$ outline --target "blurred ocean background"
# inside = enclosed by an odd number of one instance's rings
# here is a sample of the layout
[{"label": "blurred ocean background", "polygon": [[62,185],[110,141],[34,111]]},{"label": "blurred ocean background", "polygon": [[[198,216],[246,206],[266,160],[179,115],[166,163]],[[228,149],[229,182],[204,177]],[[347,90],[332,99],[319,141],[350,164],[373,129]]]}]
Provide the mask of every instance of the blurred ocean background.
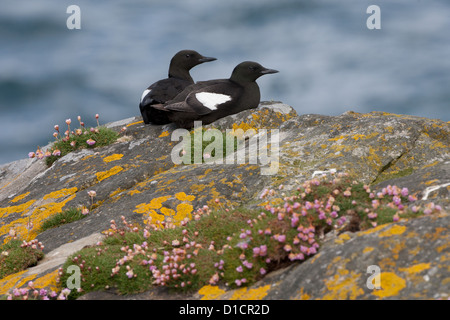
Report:
[{"label": "blurred ocean background", "polygon": [[[26,158],[29,152],[53,140],[54,124],[66,129],[65,119],[71,118],[77,128],[79,114],[87,126],[96,126],[95,114],[99,114],[100,124],[140,115],[138,105],[142,91],[153,82],[166,77],[171,56],[181,49],[195,49],[203,55],[217,57],[217,61],[195,67],[191,73],[195,80],[228,78],[234,66],[245,60],[254,60],[269,68],[277,69],[281,72],[258,79],[263,100],[281,101],[290,105],[300,114],[338,115],[349,110],[360,112],[382,111],[450,120],[450,2],[446,0],[235,0],[95,0],[17,0],[1,2],[0,7],[0,164]],[[381,8],[381,30],[369,30],[366,25],[368,6],[374,4]],[[81,8],[81,30],[69,30],[65,23],[70,16],[65,9],[74,3]]]}]

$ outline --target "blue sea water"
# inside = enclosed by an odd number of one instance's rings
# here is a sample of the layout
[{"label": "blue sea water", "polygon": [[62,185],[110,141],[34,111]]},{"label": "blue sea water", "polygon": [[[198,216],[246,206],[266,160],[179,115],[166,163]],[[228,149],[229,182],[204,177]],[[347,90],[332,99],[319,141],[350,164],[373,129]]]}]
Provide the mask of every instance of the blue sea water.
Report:
[{"label": "blue sea water", "polygon": [[[138,103],[142,92],[150,83],[167,76],[168,63],[173,54],[182,49],[194,49],[207,56],[217,57],[217,61],[197,66],[191,73],[195,80],[228,78],[234,66],[245,60],[253,60],[281,72],[258,79],[263,99],[281,101],[294,107],[299,114],[311,113],[337,115],[349,110],[360,112],[382,111],[450,120],[450,2],[446,0],[257,0],[111,0],[105,1],[69,0],[17,0],[0,3],[0,164],[27,157],[28,152],[53,140],[53,126],[57,124],[65,128],[65,119],[71,118],[74,124],[79,114],[87,125],[96,126],[95,113],[100,115],[100,124],[139,115]],[[68,17],[67,6],[77,4],[81,11],[81,29],[69,30],[66,24]],[[368,30],[366,22],[370,15],[366,11],[371,4],[381,8],[381,30]]]}]

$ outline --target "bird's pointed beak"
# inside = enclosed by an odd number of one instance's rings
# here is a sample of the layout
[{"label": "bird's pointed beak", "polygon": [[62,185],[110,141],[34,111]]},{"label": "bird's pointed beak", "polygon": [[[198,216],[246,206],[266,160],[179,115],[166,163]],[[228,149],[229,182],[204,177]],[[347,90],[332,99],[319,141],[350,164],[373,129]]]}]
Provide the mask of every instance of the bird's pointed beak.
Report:
[{"label": "bird's pointed beak", "polygon": [[273,69],[265,69],[260,72],[260,73],[264,75],[267,74],[279,73],[278,72],[280,71]]},{"label": "bird's pointed beak", "polygon": [[202,56],[199,60],[200,63],[209,62],[217,60],[216,58],[212,57],[204,57]]}]

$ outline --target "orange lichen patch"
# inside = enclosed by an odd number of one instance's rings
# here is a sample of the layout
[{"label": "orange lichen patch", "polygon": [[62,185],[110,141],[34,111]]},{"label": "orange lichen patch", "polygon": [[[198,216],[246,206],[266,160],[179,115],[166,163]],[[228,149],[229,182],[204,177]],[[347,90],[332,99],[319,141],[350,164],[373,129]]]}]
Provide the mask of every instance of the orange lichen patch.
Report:
[{"label": "orange lichen patch", "polygon": [[434,166],[442,162],[438,161],[434,161],[434,162],[423,166],[422,169]]},{"label": "orange lichen patch", "polygon": [[[255,134],[257,132],[258,128],[252,126],[244,122],[241,122],[238,126],[235,122],[233,125],[230,134],[236,136],[241,136],[244,132],[245,131],[250,130],[254,130]],[[252,133],[251,131],[250,133]],[[242,130],[239,130],[240,129]]]},{"label": "orange lichen patch", "polygon": [[376,248],[371,247],[367,247],[363,249],[363,253],[367,253],[371,252]]},{"label": "orange lichen patch", "polygon": [[338,244],[343,244],[345,241],[350,240],[350,236],[347,234],[342,234],[340,235],[339,235],[338,239],[335,239],[335,243]]},{"label": "orange lichen patch", "polygon": [[[73,194],[62,202],[52,202],[44,204],[35,208],[32,213],[25,217],[16,219],[10,223],[2,226],[0,229],[0,235],[7,234],[12,227],[16,232],[17,236],[27,240],[31,240],[36,236],[43,221],[52,215],[61,212],[66,203],[74,199],[77,195]],[[64,189],[60,192],[54,192],[43,198],[59,197],[70,194],[69,189]],[[21,205],[27,209],[36,201],[34,199],[28,203]],[[27,211],[23,210],[14,212],[22,212],[23,217]]]},{"label": "orange lichen patch", "polygon": [[52,192],[48,194],[43,197],[44,200],[49,199],[56,199],[70,195],[72,195],[78,191],[77,187],[72,187],[74,188],[67,188]]},{"label": "orange lichen patch", "polygon": [[126,127],[128,127],[139,124],[143,123],[142,119],[141,121],[134,122],[126,125]]},{"label": "orange lichen patch", "polygon": [[127,193],[130,195],[132,195],[141,193],[141,191],[137,190],[132,190]]},{"label": "orange lichen patch", "polygon": [[446,238],[447,236],[448,229],[443,227],[436,227],[435,232],[433,233],[427,234],[426,237],[432,241],[435,241],[442,238]]},{"label": "orange lichen patch", "polygon": [[0,295],[7,294],[16,284],[21,278],[22,276],[26,271],[27,270],[23,270],[23,271],[13,274],[7,276],[2,279],[0,279]]},{"label": "orange lichen patch", "polygon": [[321,256],[321,252],[319,252],[310,259],[309,258],[309,263],[312,264]]},{"label": "orange lichen patch", "polygon": [[191,189],[191,190],[200,194],[201,193],[202,193],[205,188],[211,189],[214,185],[214,181],[212,181],[208,184],[192,184]]},{"label": "orange lichen patch", "polygon": [[382,298],[394,296],[398,294],[402,289],[406,287],[406,281],[392,272],[383,272],[380,274],[381,284],[381,289],[374,290],[370,293],[377,296],[377,297]]},{"label": "orange lichen patch", "polygon": [[348,137],[342,135],[334,138],[327,139],[329,140],[327,141],[338,141],[343,139],[344,140],[348,139],[346,138]]},{"label": "orange lichen patch", "polygon": [[96,173],[97,179],[99,181],[105,180],[106,179],[122,171],[124,169],[120,166],[115,166],[109,170],[102,172],[100,172]]},{"label": "orange lichen patch", "polygon": [[195,196],[191,195],[187,195],[183,192],[178,192],[180,193],[175,194],[175,196],[178,200],[183,201],[191,201],[195,200]]},{"label": "orange lichen patch", "polygon": [[159,209],[162,207],[162,203],[169,199],[171,197],[169,196],[164,196],[156,198],[155,198],[151,200],[151,202],[147,204],[145,203],[140,204],[135,207],[138,208],[132,212],[141,213],[145,213],[153,209]]},{"label": "orange lichen patch", "polygon": [[143,220],[145,224],[156,223],[158,222],[156,221],[162,222],[165,220],[165,216],[161,214],[159,214],[154,210],[150,210],[144,215],[144,219]]},{"label": "orange lichen patch", "polygon": [[56,270],[52,272],[39,278],[34,281],[34,287],[37,288],[47,288],[56,292],[58,290],[57,283],[57,278],[59,277],[58,270]]},{"label": "orange lichen patch", "polygon": [[123,189],[119,187],[119,188],[114,191],[110,194],[110,198],[114,199],[115,200],[121,197],[117,195],[119,195],[122,192],[126,190],[124,189]]},{"label": "orange lichen patch", "polygon": [[406,230],[406,226],[394,225],[382,232],[379,233],[379,237],[389,237],[391,236],[403,234]]},{"label": "orange lichen patch", "polygon": [[169,156],[166,155],[164,155],[160,157],[155,159],[155,160],[159,161],[164,160]]},{"label": "orange lichen patch", "polygon": [[106,163],[108,163],[113,161],[120,160],[123,156],[123,154],[113,154],[113,155],[106,157],[102,160]]},{"label": "orange lichen patch", "polygon": [[187,218],[190,220],[192,217],[191,213],[192,213],[194,209],[192,205],[190,204],[184,203],[180,203],[182,204],[177,205],[177,211],[174,217],[175,222],[179,222]]},{"label": "orange lichen patch", "polygon": [[221,295],[225,294],[225,291],[216,286],[207,285],[203,287],[197,292],[202,295],[204,296],[200,299],[203,300],[209,300],[220,299]]},{"label": "orange lichen patch", "polygon": [[175,216],[175,214],[176,212],[172,209],[164,207],[163,206],[160,210],[161,213],[166,217],[171,217]]},{"label": "orange lichen patch", "polygon": [[359,139],[363,140],[361,139],[369,139],[374,137],[378,135],[380,133],[374,132],[373,133],[368,135],[360,134],[355,134],[355,135],[351,137],[356,141],[360,140]]},{"label": "orange lichen patch", "polygon": [[31,200],[23,204],[14,206],[10,206],[5,208],[0,208],[0,218],[4,218],[13,213],[22,213],[26,211],[36,200]]},{"label": "orange lichen patch", "polygon": [[357,298],[364,293],[363,289],[359,287],[358,282],[360,275],[353,272],[353,271],[349,272],[346,270],[340,273],[344,274],[335,274],[332,279],[325,280],[325,284],[328,290],[326,294],[323,297],[323,299],[328,300],[342,300],[349,299],[353,300]]},{"label": "orange lichen patch", "polygon": [[21,195],[16,196],[14,199],[10,200],[11,203],[15,203],[23,199],[30,194],[30,192],[26,192],[28,193],[25,193]]},{"label": "orange lichen patch", "polygon": [[168,131],[166,130],[167,131],[163,131],[159,136],[159,138],[165,137],[170,135]]},{"label": "orange lichen patch", "polygon": [[431,149],[440,148],[447,149],[448,147],[448,145],[446,145],[443,143],[439,141],[434,141],[430,147]]},{"label": "orange lichen patch", "polygon": [[32,229],[28,232],[26,228],[26,224],[20,225],[22,226],[17,229],[17,233],[23,236],[26,234],[28,235],[29,239],[34,239],[37,235],[42,224],[44,220],[57,213],[62,212],[62,208],[66,205],[66,203],[74,199],[77,196],[74,194],[65,200],[59,203],[55,202],[48,203],[38,207],[34,210],[30,217],[24,219],[27,221],[31,221],[33,225]]},{"label": "orange lichen patch", "polygon": [[260,300],[264,298],[267,294],[268,291],[271,287],[271,285],[268,285],[253,289],[249,289],[245,287],[237,290],[234,293],[230,298],[230,300]]},{"label": "orange lichen patch", "polygon": [[88,155],[84,157],[80,160],[82,161],[86,160],[92,157],[94,157],[94,155]]},{"label": "orange lichen patch", "polygon": [[387,226],[385,225],[381,225],[374,228],[371,228],[367,230],[363,231],[357,233],[358,236],[361,236],[371,234],[383,229]]},{"label": "orange lichen patch", "polygon": [[411,275],[412,274],[419,273],[430,268],[430,263],[419,263],[407,268],[399,268],[399,271],[405,272]]},{"label": "orange lichen patch", "polygon": [[444,250],[445,250],[450,247],[450,243],[448,242],[442,245],[443,246],[436,247],[436,251],[440,253]]},{"label": "orange lichen patch", "polygon": [[302,288],[301,287],[300,291],[294,299],[303,300],[310,300],[311,298],[310,294],[304,293],[304,289]]}]

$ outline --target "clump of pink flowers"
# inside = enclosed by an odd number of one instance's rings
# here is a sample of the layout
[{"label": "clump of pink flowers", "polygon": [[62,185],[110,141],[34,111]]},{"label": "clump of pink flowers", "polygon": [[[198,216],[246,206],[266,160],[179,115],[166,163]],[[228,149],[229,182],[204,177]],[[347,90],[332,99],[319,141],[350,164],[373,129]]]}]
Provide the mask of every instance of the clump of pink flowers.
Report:
[{"label": "clump of pink flowers", "polygon": [[[284,187],[262,191],[260,198],[264,202],[259,210],[246,215],[238,211],[224,209],[219,199],[211,200],[222,209],[214,212],[207,204],[191,212],[192,217],[175,224],[169,216],[162,221],[150,221],[144,227],[133,224],[121,215],[121,228],[114,220],[110,220],[110,229],[104,233],[119,244],[120,252],[106,272],[113,283],[125,282],[134,287],[143,283],[186,290],[191,289],[201,277],[204,284],[214,285],[223,284],[230,287],[238,287],[251,284],[260,279],[270,272],[289,263],[301,263],[317,254],[321,248],[322,240],[331,232],[339,232],[345,230],[354,215],[359,217],[359,230],[370,228],[380,223],[389,223],[420,214],[430,214],[441,211],[440,206],[431,203],[423,205],[416,204],[417,197],[406,188],[390,186],[373,191],[373,187],[352,181],[347,174],[336,174],[331,177],[323,177],[304,182],[288,194]],[[233,233],[224,231],[223,239],[208,240],[203,229],[190,228],[191,223],[210,217],[205,223],[217,223],[220,216],[227,217],[234,215],[245,217],[240,221],[239,228],[233,229]],[[94,272],[94,276],[102,268],[98,265],[87,265],[80,254],[72,258],[72,263],[77,264],[83,272]],[[98,256],[107,250],[106,245],[95,249]],[[208,266],[204,263],[205,256],[209,257]],[[89,196],[93,198],[95,194],[88,190]],[[128,239],[139,239],[132,243]]]},{"label": "clump of pink flowers", "polygon": [[74,129],[72,125],[72,121],[70,118],[65,120],[67,127],[66,131],[61,130],[59,125],[55,125],[53,135],[55,142],[46,150],[42,150],[39,146],[35,152],[29,152],[28,158],[46,159],[51,159],[49,163],[49,160],[46,160],[50,165],[53,161],[71,151],[81,148],[95,147],[98,143],[97,138],[100,132],[99,127],[99,116],[97,113],[96,115],[97,128],[86,128],[84,123],[81,119],[81,115],[77,117],[79,124],[78,128]]}]

